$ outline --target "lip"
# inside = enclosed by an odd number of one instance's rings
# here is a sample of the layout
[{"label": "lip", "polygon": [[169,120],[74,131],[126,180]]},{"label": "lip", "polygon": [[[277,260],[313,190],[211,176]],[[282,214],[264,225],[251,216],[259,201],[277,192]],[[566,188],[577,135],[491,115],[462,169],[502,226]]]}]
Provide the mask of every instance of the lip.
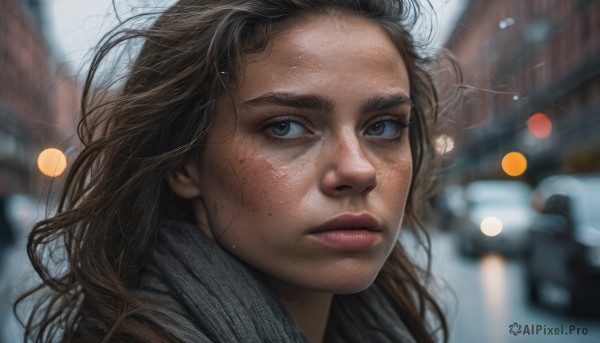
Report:
[{"label": "lip", "polygon": [[355,214],[349,213],[345,213],[336,216],[308,232],[322,244],[327,247],[339,250],[352,251],[363,250],[377,244],[381,238],[382,226],[378,220],[370,214],[366,213]]},{"label": "lip", "polygon": [[345,213],[336,216],[310,231],[310,233],[316,233],[334,230],[358,230],[377,231],[381,231],[381,225],[375,217],[368,213],[353,214],[351,213]]}]

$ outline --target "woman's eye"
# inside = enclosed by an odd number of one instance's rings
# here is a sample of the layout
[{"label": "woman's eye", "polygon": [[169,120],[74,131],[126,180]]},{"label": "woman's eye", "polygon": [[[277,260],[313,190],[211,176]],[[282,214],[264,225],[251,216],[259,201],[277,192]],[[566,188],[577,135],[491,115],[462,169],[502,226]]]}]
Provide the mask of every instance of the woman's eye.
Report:
[{"label": "woman's eye", "polygon": [[267,128],[269,133],[273,136],[280,138],[290,139],[302,136],[306,133],[306,130],[302,124],[289,120],[284,120],[286,121],[281,121],[270,124]]},{"label": "woman's eye", "polygon": [[381,120],[376,122],[369,125],[365,131],[367,135],[380,137],[385,138],[395,138],[400,135],[400,131],[403,127],[401,124],[393,120]]}]

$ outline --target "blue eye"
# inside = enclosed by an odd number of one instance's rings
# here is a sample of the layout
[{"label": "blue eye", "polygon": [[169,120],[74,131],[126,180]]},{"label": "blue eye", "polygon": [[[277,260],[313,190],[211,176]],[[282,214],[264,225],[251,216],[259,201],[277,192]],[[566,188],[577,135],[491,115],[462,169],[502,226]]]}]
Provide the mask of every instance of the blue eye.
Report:
[{"label": "blue eye", "polygon": [[270,124],[267,128],[270,134],[279,138],[290,139],[299,137],[305,134],[306,130],[302,124],[289,120],[285,120]]},{"label": "blue eye", "polygon": [[383,138],[395,138],[400,135],[400,131],[404,126],[396,121],[392,120],[380,120],[369,125],[365,131],[367,135],[375,136]]}]

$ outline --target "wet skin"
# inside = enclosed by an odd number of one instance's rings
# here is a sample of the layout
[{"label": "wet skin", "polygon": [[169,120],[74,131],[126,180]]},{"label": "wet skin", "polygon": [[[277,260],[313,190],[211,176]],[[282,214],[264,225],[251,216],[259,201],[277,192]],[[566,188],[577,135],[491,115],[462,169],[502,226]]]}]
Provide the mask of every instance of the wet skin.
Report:
[{"label": "wet skin", "polygon": [[[384,31],[366,19],[355,16],[312,15],[297,20],[272,42],[264,52],[247,56],[243,76],[232,90],[233,98],[225,95],[218,100],[215,121],[207,137],[207,143],[200,161],[190,162],[185,169],[190,181],[184,188],[175,181],[169,182],[176,193],[193,201],[195,213],[203,231],[232,253],[264,273],[281,296],[293,302],[294,295],[303,293],[321,296],[362,291],[372,283],[389,255],[397,238],[412,176],[412,162],[406,124],[410,115],[409,83],[405,66],[398,51]],[[314,230],[333,218],[345,214],[371,215],[377,224],[376,230],[361,230],[371,240],[358,248],[347,249],[324,242]],[[352,231],[339,229],[341,240],[360,240]]]}]

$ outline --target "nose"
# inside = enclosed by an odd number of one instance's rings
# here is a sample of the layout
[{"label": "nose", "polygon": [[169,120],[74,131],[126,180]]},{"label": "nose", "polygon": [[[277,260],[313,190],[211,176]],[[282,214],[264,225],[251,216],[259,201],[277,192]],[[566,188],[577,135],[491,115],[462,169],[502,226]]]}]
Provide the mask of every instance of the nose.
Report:
[{"label": "nose", "polygon": [[355,133],[346,133],[335,140],[335,144],[332,144],[327,157],[328,162],[326,171],[322,181],[322,188],[324,193],[333,197],[345,196],[351,194],[367,194],[377,186],[377,171],[375,165],[368,158]]}]

